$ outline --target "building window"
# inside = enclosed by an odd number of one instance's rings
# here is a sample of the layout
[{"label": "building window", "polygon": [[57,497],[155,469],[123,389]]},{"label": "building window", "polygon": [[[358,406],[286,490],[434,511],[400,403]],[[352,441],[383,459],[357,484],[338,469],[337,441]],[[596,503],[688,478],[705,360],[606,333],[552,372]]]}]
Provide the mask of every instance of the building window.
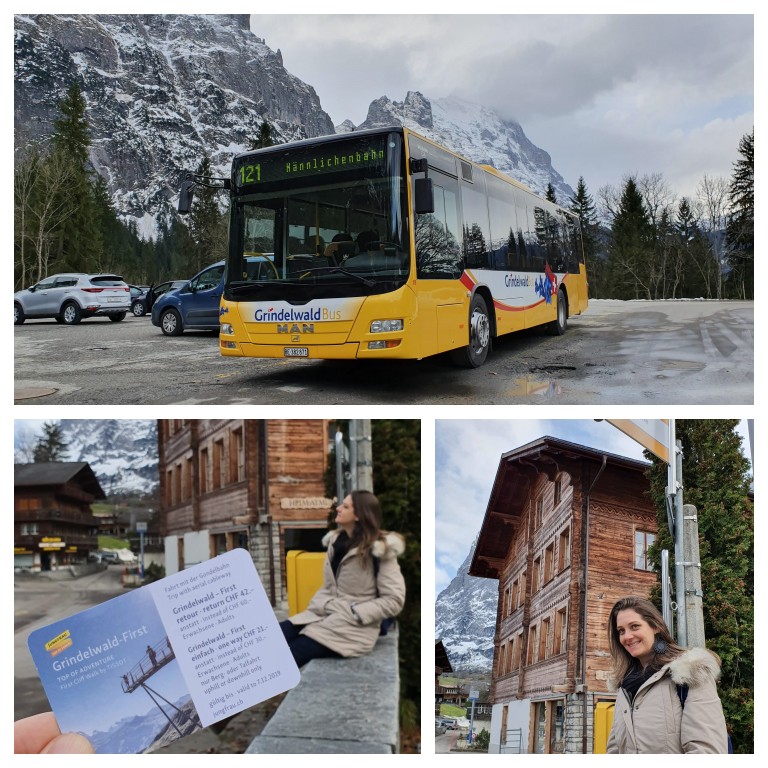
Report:
[{"label": "building window", "polygon": [[523,572],[520,577],[520,587],[518,595],[518,601],[516,607],[520,607],[524,603],[525,599],[526,587],[526,581],[527,577],[525,572]]},{"label": "building window", "polygon": [[634,565],[635,569],[649,571],[654,570],[648,558],[648,548],[656,541],[656,535],[647,531],[635,529],[635,544]]},{"label": "building window", "polygon": [[541,563],[540,558],[536,558],[533,562],[532,585],[532,594],[534,594],[539,590],[540,567]]},{"label": "building window", "polygon": [[21,535],[37,535],[39,532],[37,523],[26,523],[21,525]]},{"label": "building window", "polygon": [[200,452],[199,483],[199,491],[200,495],[206,494],[209,490],[208,486],[209,456],[207,448],[203,448]]},{"label": "building window", "polygon": [[523,634],[521,630],[518,634],[513,645],[512,670],[518,670],[521,665],[521,653]]},{"label": "building window", "polygon": [[519,580],[516,579],[513,583],[512,587],[511,600],[510,606],[511,604],[510,612],[514,611],[518,607],[519,593]]},{"label": "building window", "polygon": [[547,656],[547,648],[549,633],[550,621],[549,617],[542,620],[538,653],[538,660],[543,661]]},{"label": "building window", "polygon": [[553,644],[553,655],[557,655],[566,651],[566,647],[567,628],[566,615],[567,608],[562,608],[556,612],[555,617]]},{"label": "building window", "polygon": [[193,461],[192,457],[187,457],[184,475],[184,499],[191,499],[193,495],[193,484],[194,480],[193,473]]},{"label": "building window", "polygon": [[554,541],[546,549],[544,555],[544,574],[543,583],[545,584],[552,580],[554,576]]},{"label": "building window", "polygon": [[212,486],[214,490],[218,489],[225,483],[224,474],[224,449],[223,440],[216,440],[213,445],[213,479]]},{"label": "building window", "polygon": [[530,665],[534,663],[536,659],[537,647],[537,626],[532,626],[529,630],[528,646],[527,651],[527,665]]},{"label": "building window", "polygon": [[229,482],[239,482],[243,480],[245,476],[245,464],[244,453],[243,432],[242,428],[237,428],[230,433],[230,463]]},{"label": "building window", "polygon": [[509,600],[510,594],[510,587],[507,587],[504,591],[502,602],[502,618],[504,618],[509,614],[510,610]]},{"label": "building window", "polygon": [[559,536],[558,553],[558,572],[562,571],[570,565],[570,528],[566,528]]},{"label": "building window", "polygon": [[541,527],[543,520],[543,497],[536,500],[535,517],[535,530]]},{"label": "building window", "polygon": [[561,500],[562,496],[562,482],[561,478],[557,478],[554,483],[554,507],[558,506]]}]

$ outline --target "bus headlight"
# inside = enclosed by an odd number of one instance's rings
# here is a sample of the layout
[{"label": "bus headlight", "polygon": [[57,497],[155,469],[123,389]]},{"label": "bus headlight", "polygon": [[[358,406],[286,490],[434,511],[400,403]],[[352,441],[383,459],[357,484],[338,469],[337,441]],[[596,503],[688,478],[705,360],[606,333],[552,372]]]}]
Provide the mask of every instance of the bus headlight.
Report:
[{"label": "bus headlight", "polygon": [[403,331],[404,326],[404,321],[401,319],[388,319],[384,320],[373,320],[370,327],[370,333],[377,333]]},{"label": "bus headlight", "polygon": [[232,325],[227,323],[222,323],[220,327],[220,333],[226,335],[234,335],[234,330]]},{"label": "bus headlight", "polygon": [[388,349],[395,348],[400,345],[401,341],[400,339],[394,339],[390,340],[372,341],[368,342],[368,350],[383,349]]}]

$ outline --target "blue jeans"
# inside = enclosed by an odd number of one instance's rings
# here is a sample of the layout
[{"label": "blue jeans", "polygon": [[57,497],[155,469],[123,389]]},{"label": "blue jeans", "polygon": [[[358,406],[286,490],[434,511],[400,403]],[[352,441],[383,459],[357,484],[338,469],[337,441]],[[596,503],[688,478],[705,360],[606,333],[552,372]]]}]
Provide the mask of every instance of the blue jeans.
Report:
[{"label": "blue jeans", "polygon": [[280,621],[280,626],[298,667],[302,667],[313,658],[340,657],[340,654],[326,647],[314,640],[300,633],[304,625],[295,625],[288,620]]}]

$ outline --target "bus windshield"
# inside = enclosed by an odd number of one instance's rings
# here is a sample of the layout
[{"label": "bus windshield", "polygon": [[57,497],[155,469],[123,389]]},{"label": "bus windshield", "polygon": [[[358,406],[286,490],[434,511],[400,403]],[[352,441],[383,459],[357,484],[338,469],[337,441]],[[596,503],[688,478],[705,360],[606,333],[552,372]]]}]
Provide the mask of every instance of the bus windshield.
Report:
[{"label": "bus windshield", "polygon": [[[404,284],[409,275],[410,263],[404,199],[405,191],[401,137],[395,133],[340,141],[322,152],[305,145],[288,151],[276,148],[236,158],[233,173],[235,189],[230,238],[230,265],[225,295],[233,300],[309,300],[313,298],[359,296],[391,291]],[[260,255],[265,259],[254,263],[249,257]]]}]

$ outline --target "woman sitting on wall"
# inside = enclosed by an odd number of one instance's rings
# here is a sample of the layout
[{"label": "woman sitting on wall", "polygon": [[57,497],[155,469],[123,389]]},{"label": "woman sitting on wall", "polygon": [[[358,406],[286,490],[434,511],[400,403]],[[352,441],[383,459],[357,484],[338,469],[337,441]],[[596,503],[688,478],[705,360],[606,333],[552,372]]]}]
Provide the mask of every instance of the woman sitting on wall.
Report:
[{"label": "woman sitting on wall", "polygon": [[305,610],[280,624],[298,666],[302,666],[313,658],[362,656],[372,650],[378,638],[382,620],[399,614],[405,601],[405,584],[397,559],[405,550],[404,539],[399,533],[381,531],[381,507],[374,493],[360,490],[351,492],[337,508],[335,521],[339,528],[330,531],[323,539],[327,554],[323,569],[323,585],[315,594]]}]

